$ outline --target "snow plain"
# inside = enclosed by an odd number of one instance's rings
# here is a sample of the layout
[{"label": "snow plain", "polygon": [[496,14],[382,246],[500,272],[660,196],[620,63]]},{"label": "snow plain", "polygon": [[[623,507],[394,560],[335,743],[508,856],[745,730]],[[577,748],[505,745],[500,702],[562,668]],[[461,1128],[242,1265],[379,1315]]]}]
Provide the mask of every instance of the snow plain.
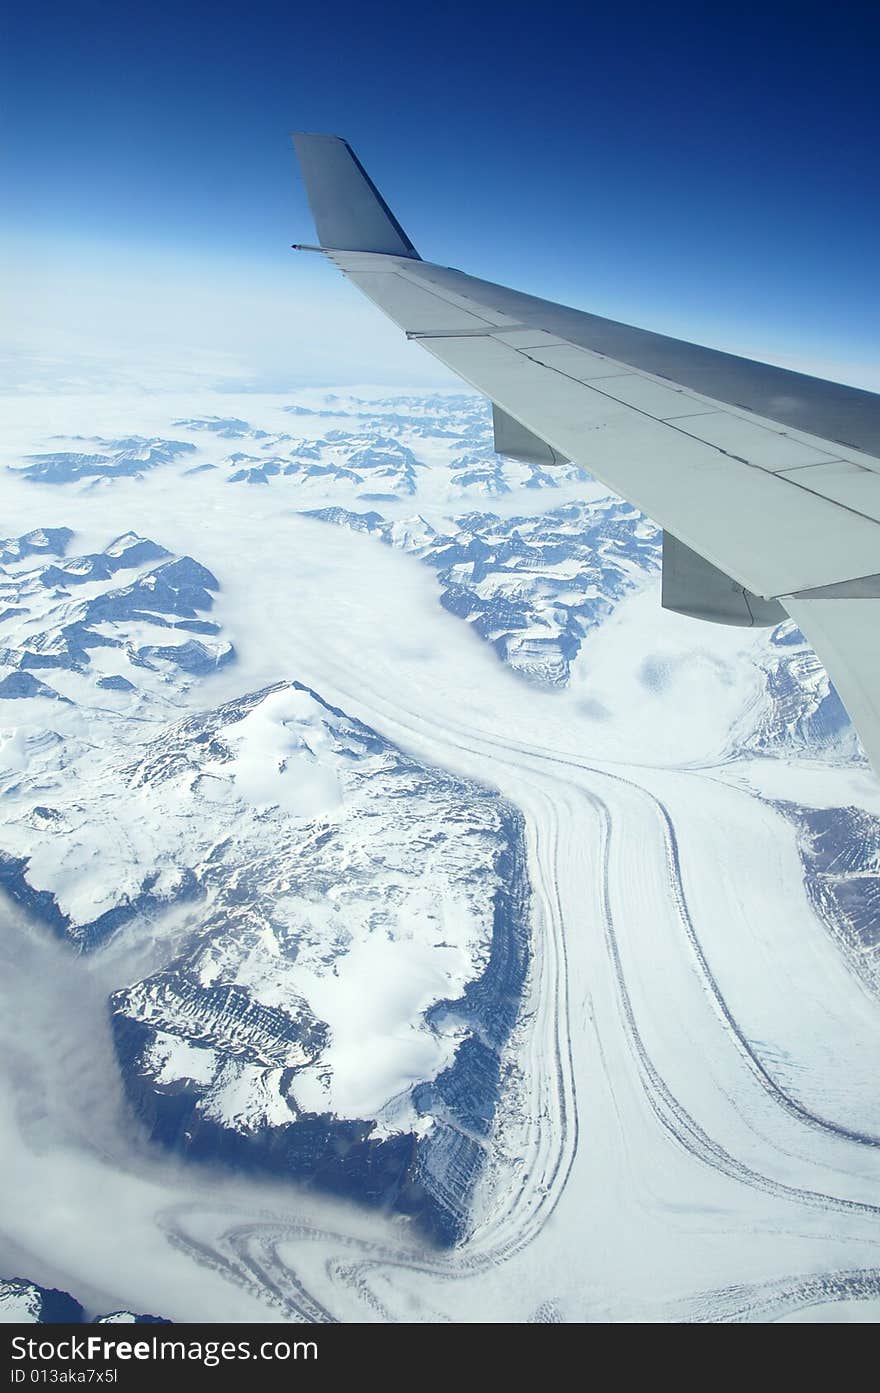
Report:
[{"label": "snow plain", "polygon": [[[413,515],[412,500],[365,505],[336,482],[324,494],[228,483],[218,470],[186,475],[181,466],[90,487],[51,485],[2,474],[6,534],[41,526],[73,527],[79,549],[99,548],[130,527],[208,565],[222,582],[214,614],[234,640],[239,660],[208,678],[190,700],[210,706],[283,678],[296,678],[419,759],[495,787],[525,815],[533,896],[533,959],[528,994],[508,1051],[507,1091],[467,1242],[446,1253],[421,1247],[400,1224],[282,1187],[182,1165],[139,1142],[125,1114],[100,1004],[123,970],[124,945],[94,961],[76,960],[10,909],[0,1172],[4,1192],[17,1200],[3,1219],[4,1267],[73,1292],[88,1308],[153,1310],[173,1318],[467,1321],[861,1321],[880,1314],[880,1013],[876,999],[809,904],[794,828],[775,805],[855,806],[880,815],[880,785],[862,764],[802,752],[787,759],[732,758],[730,729],[755,696],[766,636],[699,626],[661,611],[653,578],[587,638],[568,690],[541,690],[518,679],[468,626],[439,606],[436,577],[406,553],[300,515],[304,506],[380,507],[391,520]],[[20,403],[4,462],[15,463],[54,435],[170,434],[174,419],[234,414],[272,433],[293,430],[285,399],[34,399]],[[498,514],[546,511],[547,494],[523,490],[492,501]],[[475,505],[472,497],[456,502],[444,485],[418,507],[433,522]],[[600,496],[597,486],[567,479],[551,504]]]}]

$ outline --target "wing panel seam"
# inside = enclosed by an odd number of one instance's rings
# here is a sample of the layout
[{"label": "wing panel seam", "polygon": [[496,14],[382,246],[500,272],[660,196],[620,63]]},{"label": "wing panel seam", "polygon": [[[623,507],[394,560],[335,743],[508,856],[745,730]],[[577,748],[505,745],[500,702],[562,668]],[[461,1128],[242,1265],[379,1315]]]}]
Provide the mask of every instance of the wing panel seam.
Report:
[{"label": "wing panel seam", "polygon": [[[511,350],[535,365],[586,388],[660,425],[673,430],[691,440],[706,447],[727,458],[733,459],[763,474],[770,473],[792,486],[830,503],[841,510],[863,519],[880,528],[876,518],[855,508],[825,496],[793,480],[785,479],[782,473],[765,469],[760,465],[704,440],[675,424],[676,420],[687,419],[691,417],[659,418],[642,408],[621,401],[592,383],[587,384],[556,367],[551,367],[530,356],[527,351],[514,348]],[[806,467],[811,468],[822,464],[847,461],[842,459],[838,461],[830,460],[818,461]],[[693,413],[702,415],[716,413]],[[602,382],[608,379],[595,379]]]}]

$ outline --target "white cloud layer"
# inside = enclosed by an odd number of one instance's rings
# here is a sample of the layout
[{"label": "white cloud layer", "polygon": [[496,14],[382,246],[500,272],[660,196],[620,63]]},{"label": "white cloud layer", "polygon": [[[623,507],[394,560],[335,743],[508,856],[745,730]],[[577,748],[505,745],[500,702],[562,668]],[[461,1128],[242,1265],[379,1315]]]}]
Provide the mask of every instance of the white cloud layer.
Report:
[{"label": "white cloud layer", "polygon": [[446,370],[412,345],[319,258],[290,252],[289,259],[251,265],[193,254],[188,257],[135,248],[65,245],[62,240],[52,245],[14,243],[3,248],[7,280],[0,353],[6,390],[58,392],[187,390],[196,387],[225,391],[285,390],[295,385],[337,385],[370,380],[378,385],[441,386],[456,382]]}]

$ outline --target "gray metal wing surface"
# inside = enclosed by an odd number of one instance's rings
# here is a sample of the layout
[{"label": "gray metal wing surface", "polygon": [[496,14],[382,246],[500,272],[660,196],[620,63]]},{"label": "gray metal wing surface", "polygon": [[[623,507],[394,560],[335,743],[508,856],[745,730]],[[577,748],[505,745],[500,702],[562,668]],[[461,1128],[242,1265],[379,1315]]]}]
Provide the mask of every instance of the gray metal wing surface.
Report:
[{"label": "gray metal wing surface", "polygon": [[[572,460],[649,515],[665,531],[675,581],[664,588],[664,604],[726,623],[769,623],[788,612],[816,649],[851,716],[876,771],[880,762],[880,396],[653,333],[540,299],[422,260],[346,143],[336,136],[297,134],[294,140],[324,254],[412,339],[492,401],[498,439],[515,437],[554,458]],[[687,605],[688,583],[699,603]],[[667,597],[685,591],[680,604]]]}]

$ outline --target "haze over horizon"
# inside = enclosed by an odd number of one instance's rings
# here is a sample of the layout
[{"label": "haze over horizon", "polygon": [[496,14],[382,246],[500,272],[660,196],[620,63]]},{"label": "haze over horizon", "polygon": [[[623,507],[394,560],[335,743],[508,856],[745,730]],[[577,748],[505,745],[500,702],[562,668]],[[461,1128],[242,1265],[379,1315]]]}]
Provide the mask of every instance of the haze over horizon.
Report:
[{"label": "haze over horizon", "polygon": [[317,258],[292,254],[290,242],[313,239],[312,223],[288,138],[290,128],[334,130],[348,138],[424,257],[629,322],[868,387],[880,388],[875,346],[877,185],[871,177],[879,127],[869,76],[871,21],[861,14],[788,6],[750,13],[570,11],[568,6],[487,5],[418,11],[392,2],[370,12],[346,2],[329,12],[294,11],[276,4],[115,7],[89,0],[74,12],[54,3],[7,20],[7,176],[16,193],[6,232],[10,331],[3,349],[14,385],[66,391],[125,386],[278,390],[294,384],[390,383],[418,386],[453,382],[444,370],[409,345]]}]

